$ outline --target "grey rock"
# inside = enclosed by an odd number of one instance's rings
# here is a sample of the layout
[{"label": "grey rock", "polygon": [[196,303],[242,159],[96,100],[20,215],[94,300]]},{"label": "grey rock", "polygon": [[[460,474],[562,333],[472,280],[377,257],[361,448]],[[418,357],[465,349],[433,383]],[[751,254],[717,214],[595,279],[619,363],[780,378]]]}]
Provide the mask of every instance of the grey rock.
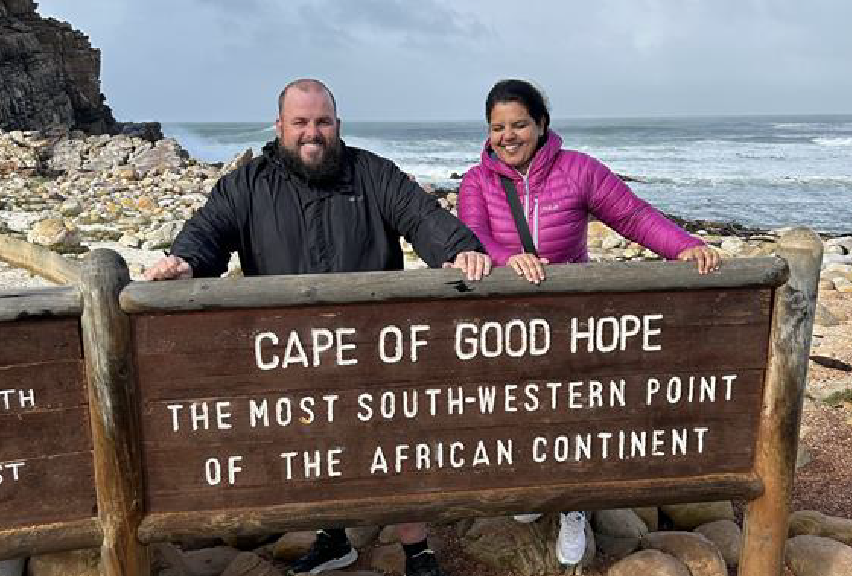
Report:
[{"label": "grey rock", "polygon": [[34,556],[29,559],[28,576],[100,576],[101,572],[99,567],[100,555],[99,549],[86,549]]},{"label": "grey rock", "polygon": [[281,576],[281,572],[270,563],[251,552],[243,552],[238,554],[221,574],[221,576]]},{"label": "grey rock", "polygon": [[281,560],[288,563],[297,559],[306,554],[316,539],[316,531],[299,531],[284,534],[276,543],[273,548],[273,554],[276,559]]},{"label": "grey rock", "polygon": [[656,532],[647,534],[642,540],[642,547],[646,549],[653,548],[674,556],[688,567],[692,576],[729,576],[725,561],[717,547],[708,539],[699,533],[673,531],[675,532]]},{"label": "grey rock", "polygon": [[677,529],[686,530],[691,530],[700,525],[722,519],[734,520],[734,515],[733,508],[730,501],[718,501],[714,502],[708,502],[681,504],[665,505],[659,508],[670,518]]},{"label": "grey rock", "polygon": [[170,138],[158,141],[152,148],[134,156],[130,162],[136,169],[139,174],[143,175],[154,172],[159,173],[170,170],[176,171],[186,166],[186,162],[189,157],[188,152],[179,145],[176,140]]},{"label": "grey rock", "polygon": [[710,523],[704,524],[696,528],[695,532],[699,533],[715,544],[721,553],[727,566],[732,567],[738,566],[739,559],[742,545],[742,533],[738,525],[734,522],[730,520],[720,520]]},{"label": "grey rock", "polygon": [[653,532],[659,530],[659,509],[655,506],[650,507],[634,507],[633,510],[642,520],[645,524],[647,528],[647,532]]},{"label": "grey rock", "polygon": [[370,557],[370,567],[384,573],[398,573],[403,574],[405,571],[405,554],[401,545],[397,544],[389,544],[374,548],[371,552]]},{"label": "grey rock", "polygon": [[840,320],[823,304],[818,302],[816,308],[814,322],[821,326],[830,327],[840,325]]},{"label": "grey rock", "polygon": [[830,538],[841,543],[852,546],[852,519],[829,516],[816,511],[804,511],[793,512],[789,519],[789,536],[810,535]]},{"label": "grey rock", "polygon": [[852,572],[852,547],[846,545],[829,538],[807,535],[801,535],[788,539],[785,548],[785,562],[796,576],[849,576]]},{"label": "grey rock", "polygon": [[72,198],[67,200],[61,204],[60,208],[60,212],[63,216],[70,217],[76,216],[80,215],[83,211],[83,206],[81,202],[76,198]]},{"label": "grey rock", "polygon": [[511,571],[521,575],[528,575],[559,572],[560,568],[555,552],[554,544],[558,528],[557,515],[548,515],[535,523],[523,524],[506,517],[477,519],[462,540],[465,554],[487,565],[502,571]]},{"label": "grey rock", "polygon": [[823,259],[823,266],[831,264],[852,264],[852,254],[845,255],[831,254],[824,254]]},{"label": "grey rock", "polygon": [[150,250],[163,249],[170,247],[175,238],[182,228],[184,223],[174,221],[165,223],[155,230],[149,233],[146,237],[146,241],[143,248]]},{"label": "grey rock", "polygon": [[61,253],[76,253],[81,251],[81,238],[78,229],[72,223],[58,219],[51,218],[37,222],[29,231],[27,235],[27,241],[31,243],[40,245]]},{"label": "grey rock", "polygon": [[35,130],[76,128],[91,133],[103,133],[115,129],[115,121],[100,89],[100,52],[91,46],[87,37],[64,23],[40,17],[36,12],[36,3],[28,0],[2,0],[6,15],[0,23],[0,53],[3,64],[0,88],[0,130]]},{"label": "grey rock", "polygon": [[691,576],[690,571],[684,563],[670,555],[653,549],[649,549],[632,554],[616,563],[606,572],[606,576]]},{"label": "grey rock", "polygon": [[360,526],[356,527],[350,527],[345,530],[351,544],[356,548],[363,548],[375,541],[379,534],[380,530],[380,526]]}]

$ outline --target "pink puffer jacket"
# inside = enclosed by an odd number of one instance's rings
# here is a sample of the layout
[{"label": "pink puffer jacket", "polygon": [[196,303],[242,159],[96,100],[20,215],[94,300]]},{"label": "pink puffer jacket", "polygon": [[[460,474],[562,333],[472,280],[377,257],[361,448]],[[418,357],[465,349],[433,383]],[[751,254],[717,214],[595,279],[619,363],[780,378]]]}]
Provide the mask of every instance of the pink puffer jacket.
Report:
[{"label": "pink puffer jacket", "polygon": [[480,163],[465,174],[461,184],[458,203],[458,216],[477,235],[497,265],[504,265],[510,256],[523,252],[518,232],[500,180],[501,173],[514,181],[539,255],[554,263],[587,262],[588,258],[586,235],[589,216],[595,217],[626,237],[669,259],[673,259],[685,249],[704,243],[691,236],[634,194],[620,178],[597,160],[580,152],[561,149],[562,139],[550,131],[546,143],[535,155],[525,178],[491,154],[490,142],[486,141]]}]

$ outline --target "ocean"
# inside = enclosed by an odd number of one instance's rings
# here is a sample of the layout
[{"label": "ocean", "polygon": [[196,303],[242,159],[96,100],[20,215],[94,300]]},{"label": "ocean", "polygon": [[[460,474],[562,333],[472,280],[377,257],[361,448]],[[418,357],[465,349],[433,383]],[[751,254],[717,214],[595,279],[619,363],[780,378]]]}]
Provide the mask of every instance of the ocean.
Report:
[{"label": "ocean", "polygon": [[[744,116],[738,117],[617,118],[591,118],[554,120],[551,127],[562,136],[566,148],[576,149],[596,157],[618,173],[641,180],[629,184],[636,193],[665,212],[687,218],[731,222],[767,229],[801,224],[828,233],[852,233],[852,116]],[[415,175],[419,182],[445,187],[459,185],[453,174],[462,174],[477,162],[486,133],[485,122],[380,123],[343,121],[342,136],[349,145],[365,148],[393,160],[404,170]],[[195,157],[207,161],[227,161],[250,146],[258,153],[263,143],[275,137],[273,125],[266,123],[174,123],[162,125],[165,135],[175,137]]]}]

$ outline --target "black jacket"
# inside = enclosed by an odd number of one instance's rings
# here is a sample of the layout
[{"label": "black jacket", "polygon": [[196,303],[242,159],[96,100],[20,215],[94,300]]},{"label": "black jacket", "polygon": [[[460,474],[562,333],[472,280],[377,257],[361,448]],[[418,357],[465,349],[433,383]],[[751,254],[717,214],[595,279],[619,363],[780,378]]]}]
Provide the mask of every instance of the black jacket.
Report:
[{"label": "black jacket", "polygon": [[194,277],[220,276],[226,269],[230,253],[237,250],[245,276],[336,272],[401,270],[404,262],[399,240],[402,235],[411,243],[419,256],[432,268],[453,260],[459,252],[484,249],[473,233],[412,181],[390,161],[363,150],[343,145],[343,167],[340,178],[332,186],[319,188],[310,185],[287,169],[279,159],[276,140],[264,146],[263,155],[221,178],[213,189],[207,202],[186,224],[173,243],[172,253],[185,259],[192,267]]}]

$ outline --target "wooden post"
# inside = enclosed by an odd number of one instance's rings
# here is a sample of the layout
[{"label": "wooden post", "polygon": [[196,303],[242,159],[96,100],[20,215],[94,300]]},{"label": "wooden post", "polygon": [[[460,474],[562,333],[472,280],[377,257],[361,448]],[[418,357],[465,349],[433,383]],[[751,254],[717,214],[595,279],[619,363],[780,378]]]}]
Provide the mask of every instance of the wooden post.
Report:
[{"label": "wooden post", "polygon": [[780,238],[778,254],[787,260],[790,270],[789,281],[775,290],[764,398],[755,457],[755,470],[765,485],[764,495],[748,504],[744,525],[744,534],[739,576],[778,576],[782,575],[784,551],[788,530],[788,519],[795,468],[798,438],[815,310],[818,282],[823,248],[819,237],[809,229],[795,228]]},{"label": "wooden post", "polygon": [[101,552],[101,568],[103,576],[147,576],[150,570],[146,549],[137,541],[137,530],[143,514],[142,503],[140,444],[137,417],[134,410],[136,391],[129,319],[118,306],[118,294],[130,281],[127,267],[122,257],[113,251],[100,249],[87,255],[82,266],[80,288],[83,301],[82,330],[87,372],[94,454],[95,477],[98,497],[98,513],[104,536]]}]

